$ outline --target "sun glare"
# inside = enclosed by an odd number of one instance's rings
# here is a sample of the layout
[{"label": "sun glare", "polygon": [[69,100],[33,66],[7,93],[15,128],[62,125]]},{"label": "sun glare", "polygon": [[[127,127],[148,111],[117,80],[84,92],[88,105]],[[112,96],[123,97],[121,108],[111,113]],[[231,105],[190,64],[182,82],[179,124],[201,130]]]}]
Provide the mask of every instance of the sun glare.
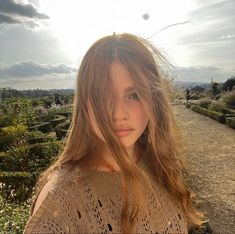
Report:
[{"label": "sun glare", "polygon": [[[193,0],[169,1],[171,0],[159,1],[154,0],[148,1],[128,1],[122,0],[118,1],[110,0],[91,1],[63,0],[60,1],[56,0],[40,0],[40,5],[41,11],[46,13],[50,18],[49,23],[52,31],[58,38],[67,55],[74,60],[78,61],[80,55],[84,53],[90,45],[92,43],[99,37],[116,32],[128,32],[137,34],[146,37],[150,36],[165,26],[189,19],[187,13],[194,7]],[[146,12],[148,15],[148,20],[142,17]],[[165,38],[163,43],[167,43]]]}]

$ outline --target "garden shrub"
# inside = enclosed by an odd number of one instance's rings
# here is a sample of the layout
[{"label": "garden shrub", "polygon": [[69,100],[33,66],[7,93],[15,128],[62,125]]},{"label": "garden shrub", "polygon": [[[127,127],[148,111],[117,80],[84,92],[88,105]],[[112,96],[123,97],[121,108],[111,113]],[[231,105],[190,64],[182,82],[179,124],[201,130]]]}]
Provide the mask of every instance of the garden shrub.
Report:
[{"label": "garden shrub", "polygon": [[1,101],[0,104],[0,111],[4,117],[3,116],[3,120],[7,118],[8,120],[7,119],[8,124],[4,126],[10,125],[17,126],[15,125],[22,124],[27,125],[29,121],[32,121],[36,115],[36,112],[32,105],[32,103],[30,99],[15,97],[11,97],[13,98],[7,98]]},{"label": "garden shrub", "polygon": [[31,174],[27,172],[11,172],[1,171],[0,174],[1,192],[0,196],[9,201],[17,201],[19,202],[24,201],[32,194],[33,188],[36,182],[36,177]]},{"label": "garden shrub", "polygon": [[6,153],[7,153],[7,157],[4,157],[2,160],[1,170],[6,171],[28,171],[29,167],[28,165],[29,157],[28,158],[29,152],[29,147],[27,146],[21,146],[17,147],[13,147],[9,149]]},{"label": "garden shrub", "polygon": [[68,121],[66,121],[62,123],[57,125],[55,128],[56,135],[58,139],[61,139],[65,137],[69,128],[70,124],[70,121],[66,120]]},{"label": "garden shrub", "polygon": [[198,104],[199,106],[204,108],[208,108],[208,107],[212,102],[212,100],[207,99],[203,99],[199,101]]},{"label": "garden shrub", "polygon": [[188,108],[190,108],[191,104],[190,106],[190,103],[185,103],[185,107]]},{"label": "garden shrub", "polygon": [[8,155],[8,153],[3,151],[1,152],[0,153],[0,164],[2,162],[3,158],[7,157]]},{"label": "garden shrub", "polygon": [[235,117],[226,117],[226,125],[230,126],[230,127],[235,129]]},{"label": "garden shrub", "polygon": [[36,143],[38,144],[16,147],[12,148],[7,151],[8,156],[3,158],[2,161],[2,170],[9,171],[25,171],[29,172],[33,174],[39,174],[45,169],[49,166],[59,153],[62,147],[62,143],[58,141],[50,141],[52,142]]},{"label": "garden shrub", "polygon": [[225,123],[225,118],[224,114],[214,111],[210,111],[209,109],[208,114],[208,116],[216,120],[221,123]]},{"label": "garden shrub", "polygon": [[52,141],[57,139],[56,138],[55,136],[48,136],[48,135],[41,132],[41,131],[36,130],[34,131],[29,131],[26,133],[26,137],[25,137],[28,144],[34,144],[39,143]]},{"label": "garden shrub", "polygon": [[203,109],[208,110],[195,104],[192,104],[190,108],[194,111],[200,113],[204,112],[203,111]]},{"label": "garden shrub", "polygon": [[199,94],[194,93],[190,96],[190,100],[197,100],[201,98],[202,96],[203,98],[203,96]]},{"label": "garden shrub", "polygon": [[10,118],[6,115],[2,115],[1,117],[0,115],[0,128],[9,126],[11,123],[12,122]]},{"label": "garden shrub", "polygon": [[50,132],[53,131],[53,128],[50,122],[43,122],[45,123],[40,123],[36,125],[29,127],[29,130],[38,130],[44,133]]},{"label": "garden shrub", "polygon": [[7,233],[22,234],[27,221],[29,217],[30,204],[30,200],[27,201],[22,203],[16,203],[7,201],[3,198],[2,198],[0,194],[0,209],[1,213],[0,218],[0,227],[1,233]]},{"label": "garden shrub", "polygon": [[224,96],[223,99],[223,100],[226,104],[226,105],[230,106],[234,108],[235,106],[235,90],[232,91]]},{"label": "garden shrub", "polygon": [[58,141],[51,141],[53,142],[39,143],[34,145],[30,147],[29,156],[30,156],[29,165],[29,171],[37,177],[38,175],[52,164],[56,159],[60,152],[62,148],[62,142]]},{"label": "garden shrub", "polygon": [[191,106],[191,108],[192,110],[202,114],[207,115],[207,116],[216,120],[221,123],[225,123],[225,118],[224,114],[217,112],[209,110],[205,108],[199,106],[195,104]]},{"label": "garden shrub", "polygon": [[[0,170],[5,171],[2,175],[2,179],[0,181],[6,183],[6,185],[3,196],[8,199],[12,198],[9,195],[11,190],[10,188],[14,188],[18,195],[13,199],[24,200],[31,195],[34,186],[39,175],[47,168],[48,168],[57,157],[59,153],[62,148],[62,143],[58,141],[53,141],[51,142],[41,143],[33,145],[23,146],[15,148],[9,149],[7,152],[8,156],[3,158]],[[19,174],[24,172],[25,171],[29,174]],[[13,177],[15,178],[15,182],[13,181]],[[12,186],[9,188],[8,186]]]},{"label": "garden shrub", "polygon": [[53,128],[59,124],[62,123],[66,121],[66,117],[62,115],[56,115],[56,118],[48,121],[52,124],[52,126]]},{"label": "garden shrub", "polygon": [[226,114],[230,115],[234,115],[235,117],[235,110],[225,107],[224,110]]},{"label": "garden shrub", "polygon": [[227,113],[225,112],[227,112],[225,108],[226,108],[224,103],[216,101],[215,101],[211,103],[208,108],[209,110],[219,112],[225,114]]},{"label": "garden shrub", "polygon": [[73,112],[58,112],[57,115],[62,115],[68,118],[71,117],[72,113]]},{"label": "garden shrub", "polygon": [[27,126],[26,126],[22,124],[18,124],[17,126],[11,126],[0,128],[0,151],[2,151],[6,150],[11,146],[15,145],[16,146],[19,144],[23,143],[25,141],[25,137],[27,133]]}]

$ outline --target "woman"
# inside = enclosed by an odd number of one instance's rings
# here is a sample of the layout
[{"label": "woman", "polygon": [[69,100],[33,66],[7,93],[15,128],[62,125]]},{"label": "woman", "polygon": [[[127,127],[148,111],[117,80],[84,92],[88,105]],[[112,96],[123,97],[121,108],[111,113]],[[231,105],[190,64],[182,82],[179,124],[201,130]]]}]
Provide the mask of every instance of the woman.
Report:
[{"label": "woman", "polygon": [[77,78],[77,89],[75,93],[73,117],[64,148],[56,162],[45,171],[39,181],[30,218],[25,228],[25,233],[131,233],[186,233],[190,225],[201,225],[203,215],[192,206],[191,194],[182,177],[182,163],[179,158],[180,146],[180,135],[171,110],[164,85],[164,71],[167,67],[167,62],[161,54],[153,45],[143,38],[125,33],[118,35],[114,34],[100,39],[91,46],[85,55],[80,66]]}]

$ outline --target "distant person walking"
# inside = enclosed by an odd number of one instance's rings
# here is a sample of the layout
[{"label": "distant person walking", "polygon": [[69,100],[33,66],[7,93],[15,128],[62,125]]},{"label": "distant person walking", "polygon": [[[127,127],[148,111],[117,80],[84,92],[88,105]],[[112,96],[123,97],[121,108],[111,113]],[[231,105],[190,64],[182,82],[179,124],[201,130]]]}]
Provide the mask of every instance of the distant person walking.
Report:
[{"label": "distant person walking", "polygon": [[62,106],[63,104],[60,96],[59,93],[54,93],[55,99],[55,105],[59,105]]},{"label": "distant person walking", "polygon": [[187,104],[189,100],[190,99],[190,95],[191,95],[188,88],[185,90],[185,96]]}]

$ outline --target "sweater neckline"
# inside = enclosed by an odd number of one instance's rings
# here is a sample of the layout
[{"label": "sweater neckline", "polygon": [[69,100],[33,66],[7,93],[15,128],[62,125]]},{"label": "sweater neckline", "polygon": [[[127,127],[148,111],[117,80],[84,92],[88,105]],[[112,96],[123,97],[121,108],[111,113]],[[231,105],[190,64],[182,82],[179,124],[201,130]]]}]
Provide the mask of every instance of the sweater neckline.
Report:
[{"label": "sweater neckline", "polygon": [[[90,176],[88,177],[91,178],[95,180],[98,180],[103,181],[103,179],[114,182],[115,181],[119,183],[121,179],[121,171],[106,171],[91,169],[80,166],[78,166],[79,173],[84,177]],[[136,162],[136,166],[137,165],[141,167],[145,164],[145,156],[142,155],[140,159]]]}]

